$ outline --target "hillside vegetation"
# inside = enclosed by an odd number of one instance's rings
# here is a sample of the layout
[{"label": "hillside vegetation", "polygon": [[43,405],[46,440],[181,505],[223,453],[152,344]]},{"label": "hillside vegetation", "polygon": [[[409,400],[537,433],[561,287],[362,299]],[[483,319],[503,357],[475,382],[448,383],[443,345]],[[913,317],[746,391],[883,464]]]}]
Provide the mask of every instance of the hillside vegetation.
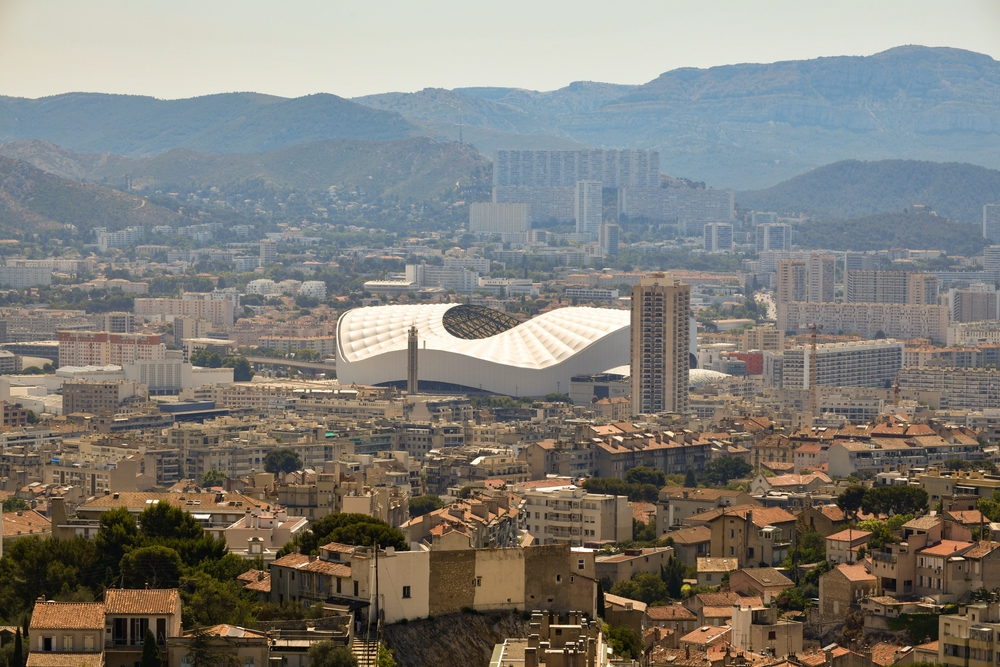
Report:
[{"label": "hillside vegetation", "polygon": [[457,183],[464,187],[480,187],[490,182],[490,162],[471,147],[453,142],[444,144],[421,136],[403,140],[382,142],[345,139],[332,139],[284,148],[261,154],[207,154],[185,149],[173,149],[156,156],[136,159],[113,155],[79,154],[47,142],[35,141],[14,142],[0,146],[0,155],[12,156],[30,162],[39,168],[67,177],[92,181],[119,188],[128,174],[134,188],[156,189],[226,187],[254,180],[268,186],[301,190],[325,190],[332,186],[361,189],[373,196],[423,200],[453,189]]},{"label": "hillside vegetation", "polygon": [[926,204],[942,216],[971,223],[981,222],[983,204],[1000,202],[1000,171],[969,164],[941,163],[907,160],[888,160],[872,162],[849,160],[821,167],[764,190],[739,193],[736,199],[739,205],[749,209],[793,214],[803,212],[808,215],[829,218],[851,218],[886,212],[899,212],[913,204]]},{"label": "hillside vegetation", "polygon": [[136,225],[150,226],[180,224],[185,219],[173,211],[148,203],[145,199],[97,185],[69,180],[43,171],[23,161],[0,157],[0,233],[7,237],[20,237],[34,230],[53,229],[66,224],[74,224],[84,234],[94,227],[105,227],[114,230]]},{"label": "hillside vegetation", "polygon": [[817,221],[796,226],[793,236],[794,243],[804,248],[820,248],[847,251],[881,250],[898,247],[914,249],[931,249],[944,250],[950,255],[970,256],[982,253],[983,247],[989,243],[981,234],[981,227],[967,223],[958,222],[925,213],[884,213],[854,219]]},{"label": "hillside vegetation", "polygon": [[291,99],[248,93],[230,93],[178,100],[163,100],[139,96],[74,93],[39,99],[0,97],[0,142],[30,139],[41,139],[84,153],[111,153],[136,157],[152,155],[174,148],[185,148],[202,152],[231,153],[265,152],[288,146],[332,138],[376,140],[396,140],[416,134],[416,127],[395,113],[376,110],[333,95],[320,94]]}]

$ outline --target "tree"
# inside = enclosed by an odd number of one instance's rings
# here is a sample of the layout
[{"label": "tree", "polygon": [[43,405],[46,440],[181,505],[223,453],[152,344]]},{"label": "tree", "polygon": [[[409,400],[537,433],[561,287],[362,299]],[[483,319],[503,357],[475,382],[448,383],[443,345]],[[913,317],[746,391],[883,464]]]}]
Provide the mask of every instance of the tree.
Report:
[{"label": "tree", "polygon": [[605,598],[603,582],[598,579],[597,585],[596,608],[596,613],[598,617],[603,619],[605,614]]},{"label": "tree", "polygon": [[661,567],[661,577],[665,583],[670,597],[676,599],[681,596],[681,589],[684,584],[684,579],[687,573],[687,565],[678,558],[671,556],[667,563]]},{"label": "tree", "polygon": [[618,626],[607,626],[606,635],[615,655],[625,659],[637,660],[642,657],[643,651],[643,640],[632,628],[626,625]]},{"label": "tree", "polygon": [[30,510],[30,506],[27,501],[16,496],[12,496],[2,501],[2,513],[15,513],[18,511]]},{"label": "tree", "polygon": [[137,526],[136,520],[126,508],[121,507],[100,514],[98,531],[95,539],[95,543],[105,568],[114,571],[120,567],[120,563],[126,552],[136,546],[142,539]]},{"label": "tree", "polygon": [[189,361],[194,366],[209,368],[218,368],[222,367],[222,357],[217,353],[204,348],[193,352],[190,356]]},{"label": "tree", "polygon": [[358,661],[349,648],[338,645],[331,641],[321,641],[312,644],[308,650],[308,655],[310,667],[358,667]]},{"label": "tree", "polygon": [[702,479],[706,484],[717,486],[725,486],[730,480],[737,479],[741,479],[752,473],[753,469],[751,465],[741,459],[735,457],[725,456],[714,460],[707,464],[705,467]]},{"label": "tree", "polygon": [[849,518],[853,518],[857,516],[857,512],[862,507],[863,499],[867,490],[863,486],[855,484],[850,486],[846,489],[838,496],[836,504],[845,514]]},{"label": "tree", "polygon": [[264,462],[265,471],[273,474],[294,472],[301,469],[302,463],[300,456],[294,451],[288,448],[281,448],[270,451],[266,456]]},{"label": "tree", "polygon": [[151,629],[147,628],[143,641],[143,645],[140,667],[162,667],[162,662],[159,648],[156,642],[156,639]]},{"label": "tree", "polygon": [[123,583],[126,588],[141,589],[146,588],[159,589],[176,588],[179,583],[183,567],[183,562],[177,551],[168,547],[156,545],[152,545],[132,550],[124,555],[121,565],[121,574]]},{"label": "tree", "polygon": [[428,494],[411,498],[409,502],[409,513],[412,518],[420,516],[441,508],[446,504],[437,496]]},{"label": "tree", "polygon": [[397,664],[394,658],[394,651],[383,644],[380,644],[378,648],[378,654],[376,660],[376,667],[396,667]]},{"label": "tree", "polygon": [[650,604],[668,601],[668,589],[662,578],[654,574],[646,572],[638,572],[631,579],[617,582],[613,585],[610,591],[612,595],[619,595],[630,599],[637,600]]},{"label": "tree", "polygon": [[868,519],[858,524],[858,529],[872,533],[867,543],[868,550],[877,550],[882,549],[884,545],[893,541],[892,531],[885,522],[874,519]]},{"label": "tree", "polygon": [[867,490],[862,500],[862,509],[867,514],[916,514],[927,509],[928,494],[924,489],[914,486],[893,485],[874,487]]},{"label": "tree", "polygon": [[184,626],[211,626],[223,623],[247,627],[252,623],[257,604],[253,595],[246,591],[234,580],[220,581],[203,572],[196,572],[182,578],[178,587],[182,600],[182,621]]},{"label": "tree", "polygon": [[655,520],[648,523],[643,522],[637,519],[633,518],[633,533],[632,540],[638,542],[655,542],[657,537]]},{"label": "tree", "polygon": [[344,544],[362,546],[371,546],[377,543],[380,548],[393,547],[399,551],[409,550],[409,546],[403,533],[377,518],[361,514],[342,513],[329,515],[314,522],[308,530],[298,536],[282,548],[279,554],[283,555],[293,552],[295,547],[299,547],[302,553],[314,555],[318,553],[319,547],[334,542]]},{"label": "tree", "polygon": [[689,488],[693,488],[697,485],[696,477],[693,470],[688,469],[685,475],[684,482],[684,487]]},{"label": "tree", "polygon": [[666,485],[666,477],[663,471],[648,467],[640,466],[628,470],[625,478],[627,483],[644,485],[649,484],[661,488]]},{"label": "tree", "polygon": [[12,661],[12,667],[24,667],[25,662],[24,657],[21,632],[19,627],[16,632],[13,652]]},{"label": "tree", "polygon": [[254,377],[255,372],[248,360],[244,357],[227,357],[222,360],[221,366],[227,368],[233,368],[234,372],[234,382],[249,382]]},{"label": "tree", "polygon": [[227,478],[225,474],[215,469],[207,471],[203,476],[202,481],[202,487],[211,487],[224,485]]}]

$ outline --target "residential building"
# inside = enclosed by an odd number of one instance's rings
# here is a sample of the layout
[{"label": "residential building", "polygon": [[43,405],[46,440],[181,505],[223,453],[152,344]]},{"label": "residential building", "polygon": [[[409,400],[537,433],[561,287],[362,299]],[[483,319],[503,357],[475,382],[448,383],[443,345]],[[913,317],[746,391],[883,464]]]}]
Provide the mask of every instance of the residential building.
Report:
[{"label": "residential building", "polygon": [[531,229],[530,203],[503,203],[485,202],[483,203],[471,203],[469,209],[469,232],[476,234],[513,234],[526,232]]},{"label": "residential building", "polygon": [[837,564],[846,563],[852,564],[860,561],[857,552],[860,547],[866,545],[872,533],[862,530],[849,528],[830,535],[826,537],[826,549],[827,559]]},{"label": "residential building", "polygon": [[712,557],[738,558],[741,568],[778,565],[794,547],[796,536],[796,516],[780,508],[751,505],[739,505],[711,510],[688,518],[687,523],[693,526],[703,525],[712,528]]},{"label": "residential building", "polygon": [[[187,667],[196,663],[197,650],[205,651],[210,655],[223,655],[230,664],[245,667],[256,667],[278,661],[284,664],[288,657],[280,654],[283,648],[290,642],[309,645],[313,642],[331,638],[322,631],[310,632],[316,638],[298,639],[291,639],[286,636],[292,633],[287,630],[280,630],[281,638],[276,640],[269,638],[268,633],[225,624],[221,624],[198,629],[198,632],[189,632],[170,638],[166,647],[169,659],[168,667]],[[299,657],[304,649],[300,649],[295,657]],[[195,649],[196,641],[200,645],[201,649]]]},{"label": "residential building", "polygon": [[888,303],[918,305],[936,305],[938,301],[938,276],[931,274],[908,271],[880,270],[852,270],[847,272],[845,301],[852,303]]},{"label": "residential building", "polygon": [[259,265],[263,267],[276,262],[277,260],[277,241],[266,239],[259,242]]},{"label": "residential building", "polygon": [[621,229],[619,225],[607,223],[601,225],[599,229],[598,242],[601,256],[616,256],[619,252]]},{"label": "residential building", "polygon": [[[748,492],[722,489],[665,487],[659,491],[658,532],[660,534],[671,531],[684,524],[689,517],[718,508],[723,507],[752,504],[756,502]],[[672,531],[671,535],[676,537],[677,533]]]},{"label": "residential building", "polygon": [[0,266],[0,287],[6,287],[16,289],[51,285],[52,269],[43,267],[31,266]]},{"label": "residential building", "polygon": [[741,335],[740,344],[740,350],[745,351],[759,350],[779,353],[783,353],[785,344],[784,339],[784,331],[779,329],[772,324],[766,324],[764,325],[758,325],[745,329]]},{"label": "residential building", "polygon": [[881,590],[878,584],[877,577],[869,572],[863,564],[858,563],[852,564],[842,563],[819,577],[819,620],[824,628],[828,624],[841,625],[848,611],[864,598],[875,594]]},{"label": "residential building", "polygon": [[665,412],[686,413],[688,405],[690,326],[690,287],[669,274],[655,273],[644,277],[632,289],[631,352],[632,411],[634,415]]},{"label": "residential building", "polygon": [[98,414],[102,411],[109,411],[114,414],[128,402],[146,400],[146,388],[136,382],[121,381],[107,382],[73,381],[64,383],[62,388],[63,402],[63,414],[83,413]]},{"label": "residential building", "polygon": [[135,244],[142,240],[144,233],[144,228],[140,226],[135,226],[114,232],[109,232],[104,228],[95,228],[94,231],[96,235],[97,244],[100,250],[104,252],[112,248],[125,247]]},{"label": "residential building", "polygon": [[[959,605],[958,613],[939,616],[938,663],[955,667],[970,667],[992,663],[1000,652],[1000,603],[991,601]],[[1000,228],[1000,205],[996,206],[998,220],[996,224]],[[1000,239],[1000,229],[993,238]]]},{"label": "residential building", "polygon": [[601,181],[608,188],[660,188],[660,161],[658,151],[640,150],[593,149],[571,151],[553,150],[498,150],[493,173],[495,186],[573,187],[580,181]]},{"label": "residential building", "polygon": [[765,223],[756,225],[755,236],[756,249],[758,253],[769,251],[791,251],[791,243],[792,229],[791,225],[774,223]]},{"label": "residential building", "polygon": [[110,589],[105,589],[103,610],[106,617],[105,658],[108,664],[134,664],[141,660],[146,630],[152,631],[161,652],[165,652],[167,639],[181,635],[181,601],[177,589]]},{"label": "residential building", "polygon": [[605,302],[617,301],[619,297],[619,290],[615,289],[606,289],[579,287],[568,287],[565,291],[565,296],[578,302],[607,301]]},{"label": "residential building", "polygon": [[704,229],[704,247],[707,252],[731,252],[733,245],[733,228],[732,224],[723,222],[710,222],[705,224]]},{"label": "residential building", "polygon": [[954,410],[980,410],[991,409],[1000,404],[1000,371],[990,368],[974,368],[926,367],[922,368],[902,368],[898,374],[901,390],[940,395],[934,407],[939,409]]},{"label": "residential building", "polygon": [[571,485],[564,487],[555,487],[527,490],[523,492],[526,529],[541,544],[566,544],[576,547],[582,546],[586,542],[611,541],[616,542],[632,538],[632,514],[627,497],[591,493]]},{"label": "residential building", "polygon": [[59,358],[60,366],[104,366],[111,365],[124,366],[142,361],[163,361],[166,357],[166,346],[161,343],[159,335],[135,334],[116,334],[107,332],[63,331],[59,333]]},{"label": "residential building", "polygon": [[581,234],[592,234],[597,237],[602,223],[603,209],[603,183],[598,180],[582,180],[575,183],[574,204],[574,215],[576,222],[576,233]]},{"label": "residential building", "polygon": [[852,333],[865,338],[874,338],[881,333],[887,337],[904,339],[917,338],[927,338],[937,342],[944,342],[948,336],[948,307],[939,305],[916,305],[889,303],[806,303],[792,302],[778,309],[777,327],[783,331],[799,330],[805,331],[810,323],[822,325],[825,333],[834,334]]},{"label": "residential building", "polygon": [[738,563],[736,558],[724,558],[698,557],[696,561],[697,580],[699,586],[705,586],[712,587],[720,585],[724,579],[728,577],[730,573],[735,571],[739,568]]},{"label": "residential building", "polygon": [[237,303],[222,292],[210,293],[185,293],[179,298],[135,298],[134,303],[134,313],[152,321],[170,321],[177,317],[205,318],[215,326],[232,326]]},{"label": "residential building", "polygon": [[479,287],[479,275],[475,271],[471,271],[464,267],[452,268],[422,264],[407,264],[405,268],[405,281],[420,287],[435,287],[447,290],[455,290],[461,292],[471,292]]},{"label": "residential building", "polygon": [[336,338],[332,336],[274,336],[266,335],[260,337],[258,343],[259,347],[283,353],[293,353],[302,350],[312,350],[325,357],[335,356],[336,350]]},{"label": "residential building", "polygon": [[1000,204],[986,204],[983,208],[983,236],[990,241],[995,242],[1000,242]]},{"label": "residential building", "polygon": [[786,304],[794,302],[807,302],[809,293],[808,268],[806,260],[802,259],[783,259],[778,262],[775,295],[776,304]]},{"label": "residential building", "polygon": [[816,346],[815,379],[813,378],[812,361],[813,350],[810,345],[785,350],[782,375],[784,387],[808,389],[812,384],[841,387],[884,387],[891,384],[903,366],[904,354],[904,344],[890,339],[859,341],[822,344]]},{"label": "residential building", "polygon": [[758,652],[780,658],[800,654],[803,648],[803,623],[778,617],[779,609],[775,606],[753,606],[738,604],[733,607],[732,616],[732,630],[729,641],[737,651]]},{"label": "residential building", "polygon": [[948,291],[946,297],[952,322],[967,323],[998,319],[998,305],[1000,305],[1000,291],[999,293],[992,284],[988,286],[980,284],[979,289],[952,289]]},{"label": "residential building", "polygon": [[[28,664],[51,665],[55,667],[103,667],[105,660],[104,650],[106,621],[104,604],[99,602],[87,603],[41,601],[36,602],[32,612],[29,633],[30,638]],[[44,662],[35,657],[36,654],[46,654]]]},{"label": "residential building", "polygon": [[684,528],[667,532],[657,530],[662,538],[671,540],[677,558],[686,563],[696,562],[701,557],[708,556],[711,552],[711,529],[705,525],[696,527]]},{"label": "residential building", "polygon": [[636,573],[649,573],[658,575],[675,553],[672,547],[639,548],[625,549],[623,553],[605,556],[598,555],[595,560],[595,572],[598,579],[611,581],[613,583],[630,580]]},{"label": "residential building", "polygon": [[729,579],[729,587],[730,591],[749,596],[761,596],[764,602],[768,603],[783,591],[794,586],[794,582],[783,574],[772,567],[761,567],[744,568],[731,573]]},{"label": "residential building", "polygon": [[[530,636],[526,638],[508,638],[494,647],[489,667],[502,667],[506,665],[521,664],[525,667],[558,667],[572,665],[586,665],[590,667],[608,667],[611,657],[598,620],[588,620],[577,613],[571,612],[564,623],[557,613],[535,611],[531,617],[529,625]],[[627,605],[629,612],[639,611],[630,602],[616,596],[611,605],[613,610],[616,601],[621,600],[622,609]],[[634,605],[646,606],[638,602]]]}]

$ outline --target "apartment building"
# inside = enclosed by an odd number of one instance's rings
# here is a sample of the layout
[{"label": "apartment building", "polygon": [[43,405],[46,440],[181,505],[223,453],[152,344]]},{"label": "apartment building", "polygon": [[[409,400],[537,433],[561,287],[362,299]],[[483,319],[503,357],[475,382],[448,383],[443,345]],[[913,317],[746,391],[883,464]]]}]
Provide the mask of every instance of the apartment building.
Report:
[{"label": "apartment building", "polygon": [[585,489],[571,486],[542,488],[525,490],[523,494],[526,527],[538,544],[567,544],[574,547],[581,547],[586,542],[631,540],[632,524],[632,512],[627,497],[598,494],[590,494]]},{"label": "apartment building", "polygon": [[755,243],[758,254],[763,252],[772,251],[791,251],[792,226],[787,224],[779,224],[775,222],[769,223],[758,224],[755,229]]},{"label": "apartment building", "polygon": [[983,236],[987,239],[993,242],[1000,242],[1000,204],[986,204],[983,208]]},{"label": "apartment building", "polygon": [[812,376],[813,350],[809,345],[786,350],[784,354],[782,377],[784,387],[807,389],[813,384],[842,387],[883,387],[892,382],[903,365],[905,344],[893,340],[876,340],[821,344],[816,346],[816,378]]},{"label": "apartment building", "polygon": [[[969,604],[960,604],[957,614],[941,615],[938,620],[939,626],[939,634],[937,662],[955,667],[971,667],[993,663],[1000,652],[1000,602],[977,602]],[[1000,239],[1000,206],[996,206],[997,212],[997,228],[993,238]]]},{"label": "apartment building", "polygon": [[745,330],[741,335],[739,349],[743,351],[747,351],[756,350],[783,353],[785,344],[785,335],[784,331],[770,324],[766,325],[756,325]]},{"label": "apartment building", "polygon": [[146,399],[146,390],[144,386],[136,382],[122,381],[104,382],[74,381],[64,383],[62,387],[63,405],[63,414],[83,413],[98,414],[103,411],[108,411],[114,414],[128,402]]},{"label": "apartment building", "polygon": [[469,215],[469,232],[479,234],[503,234],[522,233],[531,229],[530,205],[526,203],[502,203],[485,202],[470,204]]},{"label": "apartment building", "polygon": [[712,557],[737,558],[741,568],[764,567],[776,567],[794,548],[796,537],[796,516],[780,508],[755,505],[738,505],[710,510],[688,518],[686,522],[693,526],[708,526],[712,532]]},{"label": "apartment building", "polygon": [[323,356],[333,356],[336,352],[336,338],[332,336],[308,336],[302,337],[280,336],[260,336],[258,344],[261,348],[273,350],[282,353],[293,353],[302,350],[312,350]]},{"label": "apartment building", "polygon": [[166,357],[166,346],[161,343],[158,335],[134,334],[118,334],[106,332],[71,331],[60,331],[59,336],[59,358],[60,366],[101,366],[114,365],[123,366],[142,361],[163,361]]},{"label": "apartment building", "polygon": [[936,305],[938,301],[938,275],[908,271],[877,270],[849,270],[846,276],[846,301],[852,303],[889,303],[919,305]]},{"label": "apartment building", "polygon": [[948,336],[948,308],[940,305],[916,305],[889,303],[806,303],[792,302],[777,310],[777,327],[783,331],[799,330],[805,331],[810,323],[822,324],[824,332],[834,334],[851,333],[867,338],[873,338],[880,333],[893,339],[926,338],[943,343]]},{"label": "apartment building", "polygon": [[733,247],[733,227],[731,223],[717,222],[710,222],[704,225],[704,247],[707,252],[730,252]]},{"label": "apartment building", "polygon": [[666,412],[685,413],[688,406],[690,327],[690,287],[667,273],[653,273],[641,279],[639,283],[632,287],[631,348],[632,413],[636,415]]},{"label": "apartment building", "polygon": [[899,385],[903,390],[940,395],[935,408],[949,410],[981,410],[990,409],[1000,404],[1000,371],[990,368],[969,368],[926,367],[922,368],[902,368],[899,373]]},{"label": "apartment building", "polygon": [[575,183],[574,202],[574,214],[576,222],[576,233],[581,234],[588,234],[597,235],[602,222],[603,210],[603,182],[594,180],[582,180]]},{"label": "apartment building", "polygon": [[185,293],[179,298],[137,298],[134,302],[134,314],[152,321],[170,321],[177,317],[205,318],[215,326],[231,326],[234,321],[236,302],[225,293]]},{"label": "apartment building", "polygon": [[52,269],[39,267],[0,266],[0,286],[16,289],[22,289],[30,287],[45,286],[51,285],[52,273]]}]

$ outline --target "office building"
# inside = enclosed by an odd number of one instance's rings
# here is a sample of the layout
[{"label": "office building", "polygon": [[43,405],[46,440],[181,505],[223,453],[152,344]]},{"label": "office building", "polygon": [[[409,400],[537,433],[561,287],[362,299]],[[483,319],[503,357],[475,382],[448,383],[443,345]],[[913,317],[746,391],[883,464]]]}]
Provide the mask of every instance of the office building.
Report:
[{"label": "office building", "polygon": [[765,223],[756,226],[755,237],[756,235],[756,249],[758,253],[769,251],[791,251],[791,246],[792,226],[787,224]]},{"label": "office building", "polygon": [[879,270],[848,270],[846,281],[846,301],[850,303],[890,303],[920,305],[932,305],[938,303],[938,276],[933,274],[905,271]]},{"label": "office building", "polygon": [[159,361],[165,358],[166,346],[161,343],[158,335],[134,334],[118,334],[106,332],[72,331],[60,331],[59,336],[59,363],[60,367],[73,366],[103,366],[112,365],[123,366],[141,361]]},{"label": "office building", "polygon": [[[893,340],[855,341],[816,345],[816,384],[820,386],[859,387],[879,388],[891,383],[903,366],[904,354],[904,344]],[[812,346],[802,346],[785,350],[783,364],[783,384],[784,388],[809,389],[813,383],[811,367],[812,359]]]},{"label": "office building", "polygon": [[719,222],[711,222],[704,225],[704,247],[707,252],[731,252],[733,245],[733,228],[732,224]]},{"label": "office building", "polygon": [[530,205],[526,203],[502,203],[486,202],[470,204],[469,232],[479,234],[501,234],[522,233],[531,229]]},{"label": "office building", "polygon": [[1000,242],[1000,204],[986,204],[983,208],[983,236],[991,242]]},{"label": "office building", "polygon": [[884,303],[816,303],[795,302],[779,305],[777,316],[777,327],[783,331],[804,330],[809,323],[823,324],[825,334],[855,334],[864,338],[873,338],[880,332],[888,337],[901,339],[926,338],[942,343],[948,335],[948,310],[945,306],[933,305],[916,305]]},{"label": "office building", "polygon": [[52,269],[38,266],[0,266],[0,287],[7,287],[15,289],[20,289],[31,287],[51,285]]},{"label": "office building", "polygon": [[268,239],[266,240],[262,240],[259,245],[259,263],[261,267],[277,262],[277,242],[273,240]]},{"label": "office building", "polygon": [[603,210],[603,185],[601,181],[584,180],[577,183],[574,196],[574,215],[576,222],[576,233],[581,234],[590,234],[597,235],[602,222]]},{"label": "office building", "polygon": [[810,256],[808,263],[808,302],[834,302],[836,275],[836,260],[834,256],[829,254],[818,254]]},{"label": "office building", "polygon": [[601,256],[614,256],[618,255],[619,249],[621,228],[615,224],[603,224],[600,226],[599,239],[599,245]]},{"label": "office building", "polygon": [[668,273],[654,273],[643,277],[631,289],[631,355],[632,411],[634,415],[665,412],[685,413],[687,409],[690,362],[690,287]]}]

